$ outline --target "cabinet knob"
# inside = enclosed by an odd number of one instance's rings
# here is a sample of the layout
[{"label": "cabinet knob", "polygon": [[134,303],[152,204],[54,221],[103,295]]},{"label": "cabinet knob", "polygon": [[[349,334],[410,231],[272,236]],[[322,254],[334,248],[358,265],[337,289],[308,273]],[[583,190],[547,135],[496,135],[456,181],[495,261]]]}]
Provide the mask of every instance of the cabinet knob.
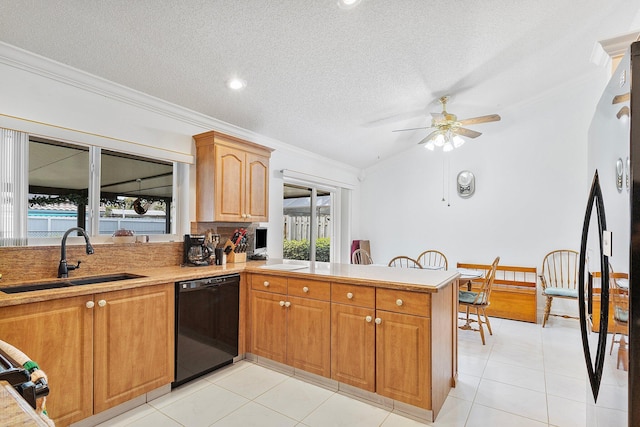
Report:
[{"label": "cabinet knob", "polygon": [[291,305],[292,304],[288,301],[286,302],[285,303],[285,307],[290,307]]},{"label": "cabinet knob", "polygon": [[106,300],[99,300],[98,303],[99,307],[103,307],[107,305],[107,304]]},{"label": "cabinet knob", "polygon": [[247,215],[243,213],[241,216],[242,218],[246,218],[247,216]]},{"label": "cabinet knob", "polygon": [[370,316],[366,316],[365,319],[367,323],[373,322],[372,321],[372,317]]},{"label": "cabinet knob", "polygon": [[347,298],[349,299],[353,299],[353,293],[349,292],[347,294]]},{"label": "cabinet knob", "polygon": [[397,299],[396,302],[397,306],[402,306],[403,304],[403,303],[402,299]]},{"label": "cabinet knob", "polygon": [[375,318],[375,323],[379,325],[383,322],[382,321],[381,318]]},{"label": "cabinet knob", "polygon": [[251,214],[246,214],[247,219],[248,218],[251,218],[252,217]]},{"label": "cabinet knob", "polygon": [[309,288],[305,286],[304,288],[303,286],[303,292],[307,293],[309,292]]},{"label": "cabinet knob", "polygon": [[263,283],[265,287],[268,287],[270,285],[269,281],[264,281],[264,283]]},{"label": "cabinet knob", "polygon": [[86,303],[86,307],[90,309],[91,308],[93,308],[95,304],[94,305],[94,301],[87,301]]},{"label": "cabinet knob", "polygon": [[281,300],[279,303],[279,304],[281,307],[285,306],[285,302]]}]

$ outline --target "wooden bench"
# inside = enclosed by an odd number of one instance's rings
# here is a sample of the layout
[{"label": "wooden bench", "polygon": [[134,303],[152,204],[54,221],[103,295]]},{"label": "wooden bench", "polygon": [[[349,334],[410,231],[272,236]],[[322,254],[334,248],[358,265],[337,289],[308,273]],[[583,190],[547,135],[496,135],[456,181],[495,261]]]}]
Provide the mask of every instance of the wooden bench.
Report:
[{"label": "wooden bench", "polygon": [[[508,266],[498,265],[490,299],[490,305],[486,310],[487,316],[537,323],[537,271],[535,267]],[[491,265],[466,263],[457,263],[457,268],[463,268],[488,271]],[[472,290],[477,290],[480,279],[472,279]],[[463,290],[465,284],[461,282],[460,286]]]}]

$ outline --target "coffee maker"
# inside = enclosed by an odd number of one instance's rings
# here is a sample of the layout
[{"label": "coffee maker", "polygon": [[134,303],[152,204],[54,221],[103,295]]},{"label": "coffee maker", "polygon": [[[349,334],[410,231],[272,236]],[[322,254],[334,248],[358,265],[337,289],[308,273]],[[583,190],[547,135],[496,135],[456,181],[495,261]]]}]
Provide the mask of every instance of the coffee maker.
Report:
[{"label": "coffee maker", "polygon": [[213,252],[210,247],[206,244],[206,239],[204,235],[194,235],[186,234],[184,237],[184,243],[183,264],[186,266],[205,266],[210,264],[209,260],[213,254]]}]

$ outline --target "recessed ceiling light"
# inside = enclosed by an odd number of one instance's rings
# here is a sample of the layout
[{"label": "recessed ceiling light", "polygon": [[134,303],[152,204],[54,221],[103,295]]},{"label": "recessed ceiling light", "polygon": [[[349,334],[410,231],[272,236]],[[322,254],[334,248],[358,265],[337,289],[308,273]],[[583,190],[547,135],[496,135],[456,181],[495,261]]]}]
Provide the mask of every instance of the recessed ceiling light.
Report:
[{"label": "recessed ceiling light", "polygon": [[227,86],[231,89],[236,90],[240,90],[246,87],[246,81],[239,78],[233,78],[227,81]]},{"label": "recessed ceiling light", "polygon": [[357,6],[361,1],[362,0],[338,0],[338,5],[340,8],[347,9],[353,8]]}]

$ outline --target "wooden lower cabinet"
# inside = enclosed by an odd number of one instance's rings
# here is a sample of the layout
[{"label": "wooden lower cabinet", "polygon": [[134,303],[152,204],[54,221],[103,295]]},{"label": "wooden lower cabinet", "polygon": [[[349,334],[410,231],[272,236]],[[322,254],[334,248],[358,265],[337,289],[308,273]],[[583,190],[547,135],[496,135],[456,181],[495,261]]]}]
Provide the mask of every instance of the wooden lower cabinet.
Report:
[{"label": "wooden lower cabinet", "polygon": [[332,324],[331,345],[331,377],[335,380],[375,393],[375,325],[373,318],[375,311],[370,308],[333,303],[331,309]]},{"label": "wooden lower cabinet", "polygon": [[96,302],[94,324],[94,413],[100,412],[167,384],[173,381],[174,351],[174,284],[167,284],[113,292],[95,296]]},{"label": "wooden lower cabinet", "polygon": [[287,307],[288,312],[287,333],[287,364],[305,371],[326,377],[330,377],[331,359],[331,329],[330,325],[331,319],[331,304],[327,301],[322,301],[305,298],[291,297],[287,298],[291,305]]},{"label": "wooden lower cabinet", "polygon": [[81,296],[0,308],[0,339],[18,348],[39,365],[48,376],[50,392],[46,404],[49,415],[57,426],[65,426],[93,415],[93,324],[94,310],[86,307],[86,303],[93,300],[92,296]]},{"label": "wooden lower cabinet", "polygon": [[[251,350],[254,354],[322,376],[330,377],[331,363],[331,302],[316,298],[323,298],[329,294],[329,283],[319,281],[291,280],[289,284],[281,278],[258,275],[254,275],[251,279],[252,286],[251,309]],[[288,289],[292,295],[280,293]],[[314,297],[294,296],[307,294]]]},{"label": "wooden lower cabinet", "polygon": [[422,408],[431,409],[431,397],[430,322],[429,318],[384,311],[376,311],[376,339],[376,390],[378,394]]},{"label": "wooden lower cabinet", "polygon": [[254,354],[268,358],[281,363],[286,363],[286,349],[287,339],[286,330],[287,324],[286,309],[284,306],[286,295],[253,290],[251,301],[251,349]]},{"label": "wooden lower cabinet", "polygon": [[48,413],[58,427],[76,422],[169,383],[173,380],[174,300],[174,284],[166,284],[133,289],[12,306],[0,309],[0,338],[21,350],[40,365],[49,378],[50,395],[46,398]]}]

